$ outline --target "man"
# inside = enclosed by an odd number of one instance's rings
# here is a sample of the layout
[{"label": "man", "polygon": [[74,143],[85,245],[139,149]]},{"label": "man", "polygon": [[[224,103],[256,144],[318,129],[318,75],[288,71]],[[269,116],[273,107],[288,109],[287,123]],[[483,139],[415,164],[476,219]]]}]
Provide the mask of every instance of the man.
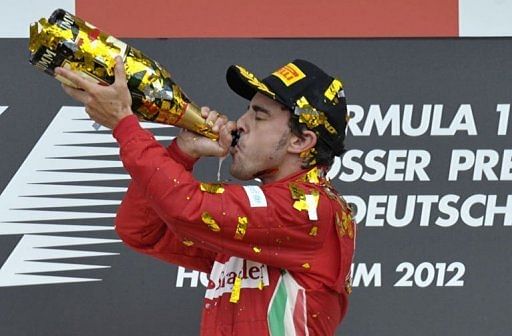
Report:
[{"label": "man", "polygon": [[[201,328],[202,335],[332,335],[346,312],[350,290],[350,267],[354,250],[355,226],[348,206],[324,177],[335,156],[343,154],[346,120],[346,103],[341,82],[307,61],[294,60],[261,81],[243,67],[231,66],[227,73],[228,84],[238,94],[250,100],[248,110],[235,123],[206,108],[202,109],[203,116],[220,137],[217,142],[184,130],[166,150],[156,142],[151,133],[142,129],[130,108],[131,103],[122,62],[118,58],[115,71],[117,79],[113,85],[105,87],[89,83],[70,71],[58,69],[57,74],[65,77],[84,90],[63,87],[68,94],[84,103],[90,118],[111,129],[120,146],[121,160],[133,179],[116,217],[116,230],[125,243],[137,250],[172,263],[209,273],[211,277],[206,291]],[[198,182],[192,175],[192,168],[197,159],[204,156],[225,156],[229,151],[232,156],[231,175],[242,180],[261,179],[262,185],[247,186]]]}]

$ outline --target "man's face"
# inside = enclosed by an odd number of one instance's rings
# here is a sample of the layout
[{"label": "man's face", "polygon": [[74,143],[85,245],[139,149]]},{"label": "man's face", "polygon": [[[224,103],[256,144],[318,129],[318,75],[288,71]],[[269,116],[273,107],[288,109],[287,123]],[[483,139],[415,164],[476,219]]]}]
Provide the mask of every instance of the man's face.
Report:
[{"label": "man's face", "polygon": [[279,169],[286,157],[288,144],[291,134],[289,124],[290,112],[279,103],[259,93],[257,93],[250,102],[247,112],[240,117],[237,122],[237,126],[240,132],[240,138],[237,144],[232,150],[233,161],[230,170],[231,174],[236,178],[242,180],[246,180],[259,177],[265,181],[266,177],[273,175],[269,171]]}]

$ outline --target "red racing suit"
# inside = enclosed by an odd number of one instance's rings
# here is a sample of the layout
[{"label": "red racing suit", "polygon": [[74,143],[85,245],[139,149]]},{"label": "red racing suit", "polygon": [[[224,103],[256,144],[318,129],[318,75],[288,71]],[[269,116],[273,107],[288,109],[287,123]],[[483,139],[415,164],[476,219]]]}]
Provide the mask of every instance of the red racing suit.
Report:
[{"label": "red racing suit", "polygon": [[202,316],[201,335],[333,335],[347,308],[350,289],[350,268],[354,251],[355,227],[349,208],[322,177],[318,168],[303,170],[276,182],[259,186],[201,183],[194,178],[191,172],[195,160],[183,153],[174,141],[167,150],[157,142],[151,133],[141,128],[135,115],[123,119],[113,132],[119,144],[121,158],[132,179],[116,217],[116,231],[124,242],[136,250],[178,265],[209,273],[209,284],[206,291]]}]

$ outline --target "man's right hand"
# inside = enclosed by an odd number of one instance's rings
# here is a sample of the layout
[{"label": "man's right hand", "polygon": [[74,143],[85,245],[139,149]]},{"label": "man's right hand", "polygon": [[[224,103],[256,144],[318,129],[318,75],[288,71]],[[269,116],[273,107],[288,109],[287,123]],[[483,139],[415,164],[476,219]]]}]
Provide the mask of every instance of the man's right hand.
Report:
[{"label": "man's right hand", "polygon": [[197,158],[204,156],[224,157],[228,154],[232,140],[231,132],[236,129],[236,123],[228,120],[226,116],[224,116],[213,110],[211,110],[207,107],[201,107],[201,114],[206,120],[207,124],[211,125],[212,131],[219,134],[219,139],[215,141],[201,135],[185,130],[181,131],[177,138],[177,144],[182,151],[192,157]]}]

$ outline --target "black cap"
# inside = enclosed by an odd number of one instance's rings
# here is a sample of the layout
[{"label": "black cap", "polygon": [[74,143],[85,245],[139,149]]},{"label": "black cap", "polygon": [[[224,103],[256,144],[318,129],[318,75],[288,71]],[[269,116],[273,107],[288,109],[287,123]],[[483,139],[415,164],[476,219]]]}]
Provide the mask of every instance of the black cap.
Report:
[{"label": "black cap", "polygon": [[298,59],[280,68],[261,81],[253,74],[241,66],[233,65],[228,68],[226,76],[229,87],[236,93],[250,101],[257,92],[265,95],[289,108],[299,118],[299,122],[303,123],[317,134],[318,138],[326,143],[337,156],[343,152],[346,125],[347,121],[347,105],[341,80],[332,77],[316,66],[308,61]]}]

